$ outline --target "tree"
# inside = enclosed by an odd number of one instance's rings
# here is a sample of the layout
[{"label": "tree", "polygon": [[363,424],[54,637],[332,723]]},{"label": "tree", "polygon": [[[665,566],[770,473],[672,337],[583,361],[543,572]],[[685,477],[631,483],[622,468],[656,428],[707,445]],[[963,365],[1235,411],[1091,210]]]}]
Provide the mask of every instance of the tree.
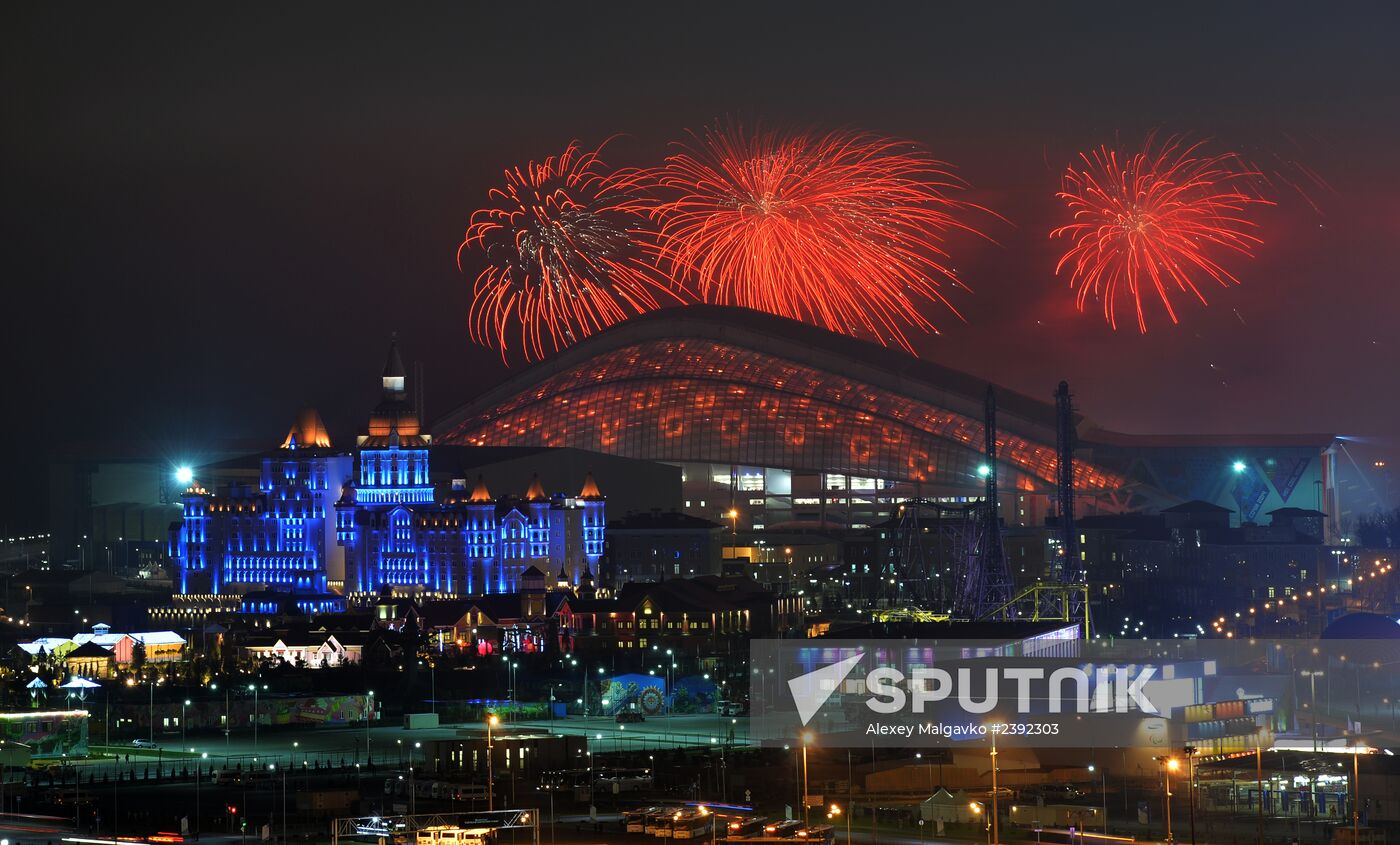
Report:
[{"label": "tree", "polygon": [[135,674],[140,674],[141,670],[145,667],[147,658],[146,649],[142,641],[137,640],[132,650],[131,665],[131,671]]},{"label": "tree", "polygon": [[1355,531],[1362,546],[1366,548],[1393,548],[1400,533],[1400,510],[1392,509],[1390,510],[1378,510],[1368,515],[1361,516],[1356,522]]}]

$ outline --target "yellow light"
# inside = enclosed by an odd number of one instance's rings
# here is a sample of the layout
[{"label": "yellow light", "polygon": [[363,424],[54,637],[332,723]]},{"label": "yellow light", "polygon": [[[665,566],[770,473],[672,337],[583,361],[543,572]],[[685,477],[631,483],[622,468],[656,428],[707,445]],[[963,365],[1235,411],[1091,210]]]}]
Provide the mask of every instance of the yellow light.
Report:
[{"label": "yellow light", "polygon": [[983,810],[982,809],[981,805],[975,802],[971,802],[969,806],[971,811],[975,814],[981,814]]},{"label": "yellow light", "polygon": [[1174,771],[1178,770],[1180,765],[1179,761],[1175,758],[1168,758],[1166,762],[1167,769],[1170,771]]},{"label": "yellow light", "polygon": [[487,720],[489,725],[493,727],[498,725],[500,722],[499,717],[494,713],[489,715]]}]

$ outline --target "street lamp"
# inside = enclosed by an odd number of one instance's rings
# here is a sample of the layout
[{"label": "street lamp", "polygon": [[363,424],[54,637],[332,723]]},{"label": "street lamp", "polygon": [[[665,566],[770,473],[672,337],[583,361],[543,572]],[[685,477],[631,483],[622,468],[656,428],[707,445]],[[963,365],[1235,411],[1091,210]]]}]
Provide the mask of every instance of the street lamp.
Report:
[{"label": "street lamp", "polygon": [[1312,735],[1313,753],[1317,754],[1317,678],[1326,678],[1327,672],[1304,669],[1298,673],[1308,680],[1308,693],[1312,703],[1308,705],[1312,712]]},{"label": "street lamp", "polygon": [[202,761],[208,760],[208,753],[204,751],[196,765],[196,806],[195,829],[194,835],[196,840],[199,840],[202,828],[201,820],[200,797],[202,777]]},{"label": "street lamp", "polygon": [[[148,679],[149,690],[148,717],[149,739],[153,747],[154,745],[154,687],[156,683],[156,679],[152,677]],[[129,687],[135,685],[136,681],[132,678],[128,678],[126,682]]]},{"label": "street lamp", "polygon": [[[282,845],[286,845],[287,841],[287,816],[286,785],[287,769],[285,766],[282,771]],[[269,771],[276,772],[277,768],[276,764],[269,764]]]},{"label": "street lamp", "polygon": [[[980,802],[974,801],[969,803],[969,808],[975,816],[980,816],[984,815],[986,808],[984,804]],[[988,845],[991,845],[991,822],[989,820],[985,822],[985,827]]]},{"label": "street lamp", "polygon": [[1193,758],[1198,749],[1190,745],[1183,747],[1183,753],[1187,761],[1188,801],[1189,823],[1191,845],[1196,845],[1195,828],[1195,799],[1196,785],[1194,779],[1194,769]]},{"label": "street lamp", "polygon": [[371,759],[370,744],[371,740],[370,733],[370,727],[374,709],[374,691],[370,689],[367,693],[365,728],[366,726],[365,740],[366,766],[370,765],[372,761]]},{"label": "street lamp", "polygon": [[500,721],[498,716],[494,713],[488,715],[486,722],[487,726],[487,740],[488,788],[488,811],[494,810],[494,789],[492,739],[492,729],[498,725]]},{"label": "street lamp", "polygon": [[1161,756],[1153,758],[1162,765],[1164,785],[1164,810],[1166,833],[1165,839],[1168,844],[1175,841],[1172,833],[1171,806],[1170,773],[1178,770],[1180,765],[1176,758],[1168,756]]},{"label": "street lamp", "polygon": [[815,740],[812,731],[803,731],[801,735],[802,755],[802,803],[804,814],[804,824],[810,828],[810,817],[808,795],[808,746]]},{"label": "street lamp", "polygon": [[991,808],[991,839],[992,845],[999,845],[999,840],[998,773],[996,739],[996,731],[992,729],[989,733],[991,744],[990,754],[992,783]]},{"label": "street lamp", "polygon": [[[1102,821],[1104,833],[1108,834],[1107,792],[1106,789],[1106,769],[1104,770],[1098,770],[1101,777],[1101,797],[1103,808],[1103,816]],[[1092,774],[1097,770],[1096,764],[1090,763],[1087,768],[1088,772]]]},{"label": "street lamp", "polygon": [[[712,845],[717,841],[717,819],[710,819]],[[709,818],[711,814],[709,808],[702,804],[697,810],[703,818]]]},{"label": "street lamp", "polygon": [[181,728],[182,732],[182,745],[187,741],[187,736],[186,719],[187,709],[191,704],[191,700],[185,699],[182,703]]},{"label": "street lamp", "polygon": [[258,727],[259,717],[258,694],[258,689],[256,684],[249,684],[248,689],[254,693],[255,704],[253,716],[254,736],[254,753],[258,748]]},{"label": "street lamp", "polygon": [[[838,804],[834,803],[830,805],[827,816],[829,820],[836,821],[843,812],[841,807]],[[852,841],[851,832],[851,818],[850,814],[846,814],[846,819],[847,835],[846,840],[848,844]]]}]

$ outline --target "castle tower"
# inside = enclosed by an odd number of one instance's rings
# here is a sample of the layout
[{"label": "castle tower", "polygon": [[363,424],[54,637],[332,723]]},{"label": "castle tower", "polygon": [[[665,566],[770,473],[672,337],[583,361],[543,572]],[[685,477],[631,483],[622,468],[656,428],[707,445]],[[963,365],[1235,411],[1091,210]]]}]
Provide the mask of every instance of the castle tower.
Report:
[{"label": "castle tower", "polygon": [[586,567],[589,571],[596,569],[603,550],[606,521],[605,508],[605,500],[591,472],[586,475],[583,486],[577,498],[582,506],[582,544]]},{"label": "castle tower", "polygon": [[493,578],[499,578],[498,565],[499,556],[497,506],[488,489],[483,477],[479,476],[476,485],[467,501],[466,542],[467,558],[465,592],[472,595],[493,592]]}]

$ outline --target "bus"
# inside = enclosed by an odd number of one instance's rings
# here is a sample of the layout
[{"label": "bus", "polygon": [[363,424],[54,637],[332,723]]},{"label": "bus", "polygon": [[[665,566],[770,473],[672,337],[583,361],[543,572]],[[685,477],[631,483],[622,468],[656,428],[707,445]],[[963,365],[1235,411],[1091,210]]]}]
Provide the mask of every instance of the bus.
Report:
[{"label": "bus", "polygon": [[588,788],[590,780],[590,769],[568,769],[566,770],[553,770],[545,772],[541,777],[541,789],[553,791],[566,792]]},{"label": "bus", "polygon": [[673,814],[670,835],[675,839],[692,839],[709,838],[714,820],[714,814],[691,808]]},{"label": "bus", "polygon": [[728,838],[737,838],[753,836],[761,833],[767,820],[762,815],[744,818],[736,818],[728,821],[726,829]]},{"label": "bus", "polygon": [[450,825],[437,825],[420,829],[416,835],[416,845],[492,845],[495,841],[495,828],[484,827],[462,828]]},{"label": "bus", "polygon": [[646,833],[646,823],[648,816],[661,811],[661,807],[647,807],[623,812],[623,820],[626,831],[630,833]]},{"label": "bus", "polygon": [[598,790],[604,793],[617,794],[651,789],[655,783],[650,769],[634,769],[614,768],[599,771],[596,776],[595,784]]},{"label": "bus", "polygon": [[670,825],[677,810],[677,807],[659,807],[647,814],[644,824],[644,833],[655,836],[670,836]]},{"label": "bus", "polygon": [[814,825],[797,830],[794,836],[806,843],[816,843],[816,845],[835,845],[835,831],[832,825]]}]

